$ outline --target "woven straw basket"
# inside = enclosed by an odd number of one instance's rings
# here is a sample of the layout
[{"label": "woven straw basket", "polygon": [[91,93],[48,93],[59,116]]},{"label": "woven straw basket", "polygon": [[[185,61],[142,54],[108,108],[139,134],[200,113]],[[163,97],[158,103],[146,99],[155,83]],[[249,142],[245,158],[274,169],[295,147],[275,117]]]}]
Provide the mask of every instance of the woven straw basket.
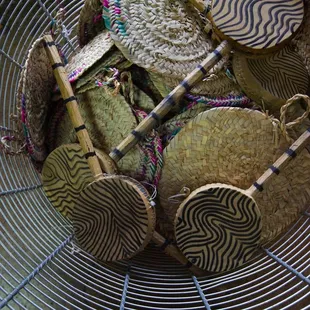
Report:
[{"label": "woven straw basket", "polygon": [[[52,205],[43,191],[41,176],[33,166],[33,160],[42,163],[48,153],[56,146],[54,138],[66,138],[73,132],[70,126],[63,134],[58,126],[67,116],[62,101],[52,91],[56,83],[43,52],[37,53],[35,48],[42,48],[39,38],[49,29],[56,10],[63,7],[67,13],[63,23],[68,31],[57,34],[56,41],[63,44],[62,51],[72,61],[73,52],[72,47],[85,46],[104,32],[108,25],[116,27],[112,20],[105,19],[106,25],[93,23],[102,12],[102,3],[110,9],[106,0],[66,1],[20,1],[6,0],[0,4],[0,76],[1,116],[0,129],[1,137],[11,137],[16,133],[14,124],[10,119],[10,113],[16,113],[15,102],[20,109],[25,102],[23,129],[27,140],[27,155],[10,156],[1,148],[0,198],[1,202],[0,231],[1,273],[0,308],[17,309],[264,309],[307,309],[309,304],[309,208],[309,173],[309,155],[305,150],[295,165],[290,165],[283,176],[267,190],[268,194],[257,198],[263,215],[262,246],[252,260],[240,268],[224,274],[197,276],[161,251],[173,240],[167,240],[160,249],[151,243],[140,253],[129,260],[113,263],[99,262],[76,246],[71,221],[60,214]],[[157,193],[159,197],[157,209],[164,207],[169,216],[169,222],[164,213],[157,213],[161,230],[169,231],[169,224],[180,201],[174,198],[168,205],[165,200],[179,193],[183,186],[196,188],[216,180],[246,189],[290,143],[279,123],[269,115],[253,110],[224,108],[214,109],[199,104],[195,107],[162,123],[160,128],[172,137],[164,153],[166,160]],[[99,116],[103,112],[100,135],[95,127],[91,137],[103,144],[106,152],[117,145],[137,124],[143,118],[127,98],[110,98],[111,93],[96,94],[102,90],[92,84],[102,69],[111,63],[121,71],[125,69],[131,72],[136,87],[157,91],[155,104],[192,69],[181,64],[176,71],[172,66],[183,61],[171,58],[176,52],[167,46],[167,63],[163,62],[158,69],[148,54],[136,59],[126,54],[127,42],[114,31],[115,43],[104,55],[104,48],[90,53],[96,57],[88,70],[84,70],[73,86],[83,108],[85,96],[94,96],[92,108]],[[198,27],[191,33],[191,26],[201,23],[195,17],[187,20],[183,9],[189,1],[170,1],[177,9],[173,12],[162,12],[163,1],[123,1],[118,2],[127,9],[139,2],[143,4],[140,11],[136,8],[131,12],[141,30],[143,40],[148,43],[149,30],[144,22],[147,17],[154,18],[152,11],[158,9],[164,17],[156,22],[160,29],[175,29],[175,24],[185,17],[180,35],[175,35],[172,39],[192,36],[196,41],[185,56],[201,60],[213,49],[212,42]],[[203,90],[209,95],[239,94],[240,88],[226,71],[230,64],[227,59],[193,93]],[[122,170],[127,175],[140,174],[141,170],[153,161],[144,155],[153,154],[156,147],[159,153],[160,146],[151,145],[151,151],[138,147],[124,157]],[[310,75],[310,13],[308,9],[303,28],[294,41]],[[296,138],[310,125],[306,121],[286,129],[289,137]],[[220,121],[218,127],[210,126],[218,117],[225,118],[225,112],[238,114],[226,128]],[[304,113],[296,103],[287,113],[287,124]],[[137,82],[142,75],[136,74],[131,62],[138,63],[150,84],[143,88],[144,79]],[[122,120],[114,123],[108,115],[112,110]],[[158,172],[150,169],[144,175],[151,181]],[[151,52],[156,56],[156,40],[151,42]],[[158,133],[152,132],[147,138],[158,141]],[[99,98],[104,97],[105,108],[99,108]],[[209,159],[211,164],[199,158],[198,152]],[[43,125],[51,131],[43,133],[38,126]],[[219,130],[222,125],[227,132],[227,138]],[[153,106],[147,97],[146,110]],[[145,10],[144,3],[149,3],[152,10]],[[220,138],[227,148],[219,148]],[[109,141],[100,141],[102,133]],[[206,143],[213,151],[212,155],[205,147]],[[247,141],[249,148],[245,148],[241,141]],[[84,55],[76,48],[77,57]],[[220,159],[223,166],[214,165]],[[181,178],[191,182],[181,183]],[[192,8],[193,16],[199,16]],[[242,118],[239,113],[249,114]],[[78,64],[85,62],[81,57]],[[197,127],[203,121],[203,128]],[[305,1],[309,8],[310,1]],[[91,50],[83,50],[86,54]]]}]

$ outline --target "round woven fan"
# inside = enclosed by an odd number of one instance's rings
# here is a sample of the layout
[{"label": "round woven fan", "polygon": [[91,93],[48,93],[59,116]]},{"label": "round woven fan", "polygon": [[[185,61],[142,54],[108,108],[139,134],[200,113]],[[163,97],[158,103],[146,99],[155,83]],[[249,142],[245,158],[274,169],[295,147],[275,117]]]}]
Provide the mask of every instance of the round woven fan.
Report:
[{"label": "round woven fan", "polygon": [[279,116],[280,107],[285,104],[287,100],[297,93],[306,94],[309,86],[309,78],[307,70],[300,55],[290,46],[286,47],[273,54],[263,58],[254,59],[248,58],[243,53],[235,53],[233,60],[233,69],[238,82],[248,97],[249,97],[265,109]]},{"label": "round woven fan", "polygon": [[47,155],[47,151],[45,146],[47,130],[46,125],[46,120],[49,108],[49,103],[51,99],[51,92],[55,83],[55,79],[53,75],[53,71],[43,45],[43,39],[41,38],[34,42],[28,54],[24,69],[23,69],[19,86],[17,97],[19,101],[21,113],[21,119],[23,126],[23,130],[26,140],[28,152],[35,161],[43,162]]},{"label": "round woven fan", "polygon": [[114,261],[126,258],[127,260],[144,249],[151,239],[155,230],[156,216],[155,211],[150,202],[150,196],[140,183],[133,179],[114,175],[116,176],[107,176],[88,185],[81,193],[74,208],[73,221],[75,235],[81,247],[86,251],[100,260],[105,261]]},{"label": "round woven fan", "polygon": [[100,0],[85,0],[84,5],[80,13],[78,25],[78,39],[80,47],[82,47],[90,41],[105,28],[104,23],[102,19],[102,4]]},{"label": "round woven fan", "polygon": [[230,40],[237,48],[248,52],[260,54],[271,52],[282,47],[289,41],[292,36],[296,34],[303,21],[304,11],[304,5],[303,0],[269,1],[252,0],[212,0],[211,17],[213,28],[218,35],[223,40]]},{"label": "round woven fan", "polygon": [[196,10],[182,1],[168,1],[164,0],[156,1],[140,1],[119,0],[115,1],[109,1],[109,8],[111,23],[111,36],[117,46],[129,60],[138,65],[151,71],[166,75],[172,77],[182,79],[198,65],[208,54],[212,50],[211,41],[204,33],[201,20]]},{"label": "round woven fan", "polygon": [[[67,145],[63,145],[53,151],[47,158],[44,163],[42,171],[42,176],[43,188],[48,198],[55,208],[66,217],[71,218],[73,210],[76,200],[80,193],[87,185],[91,183],[94,179],[88,165],[81,147],[79,144],[69,144]],[[97,149],[95,149],[100,165],[105,173],[115,174],[117,170],[113,161],[104,153]]]},{"label": "round woven fan", "polygon": [[[137,125],[137,121],[129,105],[121,94],[114,95],[108,90],[103,87],[97,87],[77,96],[81,113],[84,120],[92,141],[95,147],[108,153],[132,131]],[[140,162],[142,156],[140,148],[136,145],[118,164],[120,173],[125,175],[134,177],[139,174]],[[65,144],[77,142],[76,134],[70,121],[69,115],[67,112],[57,129],[58,135],[56,138],[56,147]]]},{"label": "round woven fan", "polygon": [[86,45],[71,59],[66,67],[66,71],[68,72],[69,80],[70,82],[74,82],[76,80],[88,69],[92,66],[104,56],[107,52],[111,50],[114,45],[113,41],[111,39],[108,31],[104,31],[99,34]]},{"label": "round woven fan", "polygon": [[[246,109],[234,108],[217,108],[201,113],[184,127],[175,137],[164,151],[164,165],[159,186],[160,203],[172,222],[175,218],[176,211],[181,202],[187,195],[182,189],[187,188],[192,191],[204,185],[214,183],[221,183],[235,186],[242,189],[247,189],[290,144],[282,135],[278,127],[278,122],[273,121],[261,112]],[[260,242],[265,242],[274,237],[294,221],[309,201],[309,190],[310,174],[304,172],[310,169],[310,158],[307,152],[303,151],[300,157],[279,176],[274,184],[269,186],[264,193],[258,195],[256,201],[262,215],[262,233]]]}]

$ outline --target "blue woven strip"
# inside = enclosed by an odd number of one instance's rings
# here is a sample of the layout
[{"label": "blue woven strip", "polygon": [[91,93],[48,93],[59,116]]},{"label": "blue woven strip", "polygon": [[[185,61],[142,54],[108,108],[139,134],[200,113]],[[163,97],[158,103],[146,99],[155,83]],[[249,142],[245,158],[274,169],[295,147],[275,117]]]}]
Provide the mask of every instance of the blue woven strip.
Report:
[{"label": "blue woven strip", "polygon": [[300,279],[310,286],[310,279],[306,277],[301,273],[296,270],[281,259],[268,250],[266,249],[264,249],[265,252],[278,263],[284,267]]},{"label": "blue woven strip", "polygon": [[40,185],[36,185],[28,187],[24,187],[11,190],[7,191],[0,192],[0,196],[3,196],[11,194],[15,194],[17,193],[31,190],[42,187],[42,184],[38,184]]},{"label": "blue woven strip", "polygon": [[123,292],[121,301],[120,310],[124,310],[125,305],[126,301],[126,299],[128,287],[129,282],[130,278],[130,273],[131,265],[128,265],[128,268],[125,279],[124,284]]},{"label": "blue woven strip", "polygon": [[32,280],[54,257],[73,239],[73,235],[70,235],[69,237],[56,248],[54,252],[44,259],[41,264],[38,265],[27,277],[22,280],[18,286],[16,286],[14,290],[5,298],[1,301],[0,305],[0,309],[1,309],[5,306]]},{"label": "blue woven strip", "polygon": [[310,213],[309,212],[305,212],[304,214],[309,217],[310,217]]},{"label": "blue woven strip", "polygon": [[211,308],[204,294],[196,277],[194,276],[192,276],[192,278],[198,291],[201,298],[205,307],[207,310],[211,310]]}]

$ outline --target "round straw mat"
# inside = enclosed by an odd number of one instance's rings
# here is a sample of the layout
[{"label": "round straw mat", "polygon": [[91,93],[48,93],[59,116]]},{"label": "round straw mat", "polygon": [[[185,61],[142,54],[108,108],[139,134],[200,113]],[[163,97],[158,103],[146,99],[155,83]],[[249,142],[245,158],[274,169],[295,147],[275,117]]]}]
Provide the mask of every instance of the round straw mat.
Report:
[{"label": "round straw mat", "polygon": [[156,220],[155,209],[151,207],[149,195],[144,187],[139,183],[129,178],[121,176],[109,176],[98,180],[87,186],[81,193],[74,208],[73,219],[73,224],[75,235],[80,246],[86,251],[101,261],[115,261],[130,258],[144,249],[151,239],[154,232]]},{"label": "round straw mat", "polygon": [[117,46],[130,61],[148,70],[176,78],[181,80],[197,66],[212,50],[212,43],[203,30],[202,23],[198,13],[194,8],[182,1],[150,0],[146,1],[136,0],[113,0],[109,2],[109,7],[111,27],[111,36]]},{"label": "round straw mat", "polygon": [[[102,150],[108,154],[137,126],[137,121],[130,107],[125,100],[120,94],[114,95],[108,90],[103,87],[98,87],[81,94],[77,95],[80,111],[91,139],[95,147]],[[130,176],[135,177],[139,170],[141,154],[140,148],[136,146],[118,162],[118,166],[120,173]],[[71,123],[68,112],[66,114],[57,128],[58,134],[56,138],[56,146],[60,146],[61,144],[65,144],[77,142],[76,134]]]},{"label": "round straw mat", "polygon": [[296,36],[296,40],[295,42],[297,46],[298,52],[301,55],[304,62],[307,68],[309,74],[310,76],[310,2],[309,0],[305,0],[305,16],[300,33]]},{"label": "round straw mat", "polygon": [[278,116],[281,106],[285,104],[287,100],[297,93],[306,94],[309,86],[309,78],[307,70],[300,55],[290,46],[286,47],[273,54],[263,58],[254,59],[248,58],[243,54],[239,53],[235,53],[233,60],[233,68],[237,80],[248,97],[249,97],[265,109]]},{"label": "round straw mat", "polygon": [[78,24],[78,32],[77,30],[79,44],[81,48],[90,41],[105,28],[103,20],[99,17],[102,13],[102,4],[100,0],[85,0],[84,5],[80,13]]},{"label": "round straw mat", "polygon": [[[65,217],[72,218],[73,209],[77,198],[83,189],[94,180],[83,152],[79,144],[70,144],[68,145],[63,145],[53,151],[46,159],[43,166],[42,175],[43,188],[48,198],[54,207]],[[95,148],[95,150],[104,173],[116,173],[116,168],[112,159],[107,155]]]},{"label": "round straw mat", "polygon": [[[235,186],[242,189],[247,189],[286,149],[290,144],[280,133],[277,124],[260,112],[246,109],[234,108],[216,108],[199,114],[196,118],[187,124],[175,137],[164,151],[164,164],[158,190],[162,206],[172,222],[174,221],[176,212],[180,203],[174,199],[168,198],[179,193],[185,187],[193,191],[199,187],[213,183],[221,183]],[[261,242],[263,243],[274,237],[295,220],[309,201],[309,190],[310,174],[305,172],[310,170],[310,158],[307,151],[303,151],[268,187],[264,193],[258,195],[256,200],[262,215],[263,224]]]},{"label": "round straw mat", "polygon": [[107,52],[111,50],[114,45],[113,41],[111,39],[108,31],[104,31],[99,34],[79,51],[69,62],[66,68],[67,74],[68,72],[70,82],[77,80],[86,70],[92,66],[104,56]]},{"label": "round straw mat", "polygon": [[21,100],[22,123],[24,124],[24,132],[29,152],[32,158],[36,161],[43,162],[47,155],[45,144],[47,131],[46,120],[49,108],[49,104],[51,100],[52,89],[56,82],[55,81],[51,65],[43,45],[43,38],[36,40],[29,51],[21,79],[20,85],[22,94],[18,95],[18,99]]}]

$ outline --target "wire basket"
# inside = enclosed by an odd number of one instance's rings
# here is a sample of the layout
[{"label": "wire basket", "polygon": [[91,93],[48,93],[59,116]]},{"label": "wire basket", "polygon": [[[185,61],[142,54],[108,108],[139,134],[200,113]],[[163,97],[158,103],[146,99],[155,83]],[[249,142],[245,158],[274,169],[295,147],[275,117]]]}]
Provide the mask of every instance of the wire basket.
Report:
[{"label": "wire basket", "polygon": [[[151,245],[144,251],[129,261],[110,264],[99,263],[74,247],[71,223],[58,214],[45,196],[39,175],[28,158],[21,154],[12,157],[1,150],[0,187],[1,214],[0,247],[1,279],[0,284],[0,308],[7,309],[309,309],[310,293],[310,212],[305,212],[291,229],[267,247],[262,249],[254,259],[241,268],[229,273],[199,278],[189,273],[187,269]],[[11,0],[2,0],[0,6],[0,127],[1,135],[13,136],[16,129],[15,123],[10,116],[16,114],[16,96],[18,82],[27,52],[35,40],[49,30],[54,17],[59,8],[64,8],[66,12],[63,31],[58,35],[56,42],[62,45],[64,54],[68,57],[78,48],[76,33],[76,26],[83,1],[79,0],[66,1],[34,0],[29,1]]]}]

